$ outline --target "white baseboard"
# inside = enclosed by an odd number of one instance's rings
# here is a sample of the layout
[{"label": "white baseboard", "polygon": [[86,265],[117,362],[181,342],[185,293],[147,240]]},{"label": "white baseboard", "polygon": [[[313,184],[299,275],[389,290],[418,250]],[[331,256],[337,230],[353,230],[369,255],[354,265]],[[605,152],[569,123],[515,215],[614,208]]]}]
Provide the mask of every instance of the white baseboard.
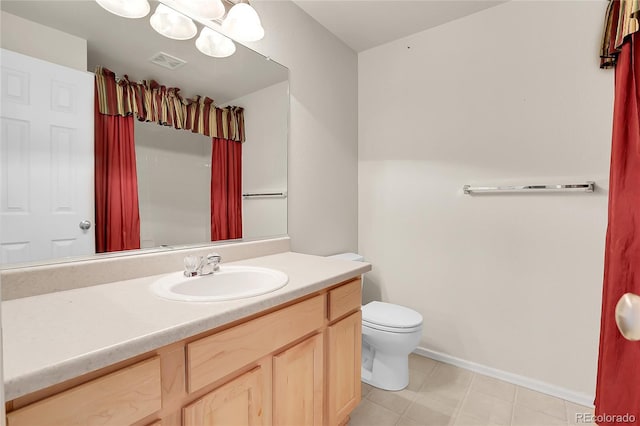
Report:
[{"label": "white baseboard", "polygon": [[546,394],[588,407],[593,407],[594,396],[574,391],[551,384],[490,367],[480,364],[455,357],[439,352],[421,347],[414,349],[415,354],[459,367],[488,376]]}]

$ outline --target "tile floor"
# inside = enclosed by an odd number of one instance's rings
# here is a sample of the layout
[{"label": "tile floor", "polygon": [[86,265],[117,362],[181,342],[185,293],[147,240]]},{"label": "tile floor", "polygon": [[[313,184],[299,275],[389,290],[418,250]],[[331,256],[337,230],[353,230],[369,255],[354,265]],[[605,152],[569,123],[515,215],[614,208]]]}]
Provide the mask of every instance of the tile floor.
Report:
[{"label": "tile floor", "polygon": [[579,405],[450,365],[412,354],[409,359],[410,375],[410,383],[406,389],[396,392],[384,391],[362,383],[362,400],[351,416],[350,426],[472,426],[481,425],[546,426],[583,424],[594,425],[590,423],[577,422],[576,413],[593,413],[593,409]]}]

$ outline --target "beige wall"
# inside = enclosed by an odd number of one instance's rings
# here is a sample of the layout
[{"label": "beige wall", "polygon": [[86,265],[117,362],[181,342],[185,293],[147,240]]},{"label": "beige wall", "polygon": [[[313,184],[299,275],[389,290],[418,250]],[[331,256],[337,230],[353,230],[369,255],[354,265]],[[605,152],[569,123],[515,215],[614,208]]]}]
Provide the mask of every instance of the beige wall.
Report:
[{"label": "beige wall", "polygon": [[136,160],[138,180],[140,219],[141,248],[149,248],[164,245],[172,246],[186,244],[203,243],[211,240],[210,224],[211,138],[203,135],[160,125],[154,122],[141,122],[134,119]]},{"label": "beige wall", "polygon": [[[135,120],[136,156],[140,199],[141,243],[143,248],[165,245],[178,245],[210,241],[210,223],[211,137]],[[288,85],[285,81],[228,102],[245,108],[245,126],[247,139],[243,146],[243,173],[242,180],[243,192],[282,191],[287,189],[287,146],[284,142],[287,136]],[[283,198],[243,200],[243,238],[251,239],[282,235],[287,233],[287,199]],[[177,174],[166,174],[168,169],[177,170]],[[180,137],[180,144],[176,144],[176,137]]]},{"label": "beige wall", "polygon": [[83,39],[2,11],[0,17],[0,25],[1,29],[0,46],[9,50],[65,66],[87,72],[87,42]]},{"label": "beige wall", "polygon": [[[598,44],[606,3],[591,1],[513,1],[359,54],[359,250],[375,268],[365,278],[365,296],[410,306],[425,317],[421,347],[537,382],[557,393],[587,403],[591,402],[595,386],[606,217],[613,74],[598,68]],[[530,194],[467,196],[462,194],[462,185],[562,183],[595,180],[600,188],[595,194]]]},{"label": "beige wall", "polygon": [[[288,82],[284,81],[230,101],[226,104],[244,107],[246,141],[242,149],[242,187],[244,193],[279,192],[287,190],[287,144],[289,101]],[[243,200],[243,238],[248,239],[287,234],[287,198],[254,198]]]},{"label": "beige wall", "polygon": [[290,1],[261,1],[253,4],[260,15],[266,34],[264,40],[246,45],[290,68],[290,116],[288,162],[288,233],[291,237],[292,250],[304,253],[322,255],[355,250],[357,245],[357,57],[354,52]]}]

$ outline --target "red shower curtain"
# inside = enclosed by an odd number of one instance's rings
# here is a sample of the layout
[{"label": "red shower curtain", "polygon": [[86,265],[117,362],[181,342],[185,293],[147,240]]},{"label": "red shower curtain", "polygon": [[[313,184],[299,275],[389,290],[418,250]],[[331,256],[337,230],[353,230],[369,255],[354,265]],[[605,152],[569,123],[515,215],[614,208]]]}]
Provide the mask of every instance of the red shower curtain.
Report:
[{"label": "red shower curtain", "polygon": [[[640,40],[635,33],[627,38],[618,57],[615,72],[615,95],[609,193],[608,225],[605,252],[605,264],[598,371],[595,406],[599,425],[640,424],[640,343],[625,340],[616,327],[614,312],[617,301],[626,292],[640,293],[640,51],[636,45]],[[629,423],[629,417],[624,421],[611,416],[635,415],[635,422]]]},{"label": "red shower curtain", "polygon": [[211,184],[211,241],[242,238],[242,186],[241,182],[242,174],[241,162],[242,156],[242,143],[222,138],[213,138],[212,145]]},{"label": "red shower curtain", "polygon": [[96,102],[95,121],[95,209],[96,253],[135,249],[140,249],[140,226],[136,164],[134,137],[134,124],[132,116],[104,115],[99,112]]}]

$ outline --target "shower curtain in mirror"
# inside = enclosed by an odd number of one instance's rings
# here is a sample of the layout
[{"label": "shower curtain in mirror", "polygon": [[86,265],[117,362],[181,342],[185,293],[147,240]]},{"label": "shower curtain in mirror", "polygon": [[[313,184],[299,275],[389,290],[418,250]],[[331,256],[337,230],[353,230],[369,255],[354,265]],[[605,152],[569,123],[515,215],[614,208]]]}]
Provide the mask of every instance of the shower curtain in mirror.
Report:
[{"label": "shower curtain in mirror", "polygon": [[94,122],[95,140],[95,215],[96,253],[136,249],[140,249],[140,223],[136,163],[134,137],[134,125],[132,116],[107,115],[101,114],[98,108],[96,95],[96,102]]},{"label": "shower curtain in mirror", "polygon": [[[184,98],[179,94],[180,89],[163,86],[152,80],[133,82],[125,75],[117,80],[115,73],[103,67],[97,67],[95,71],[96,81],[96,141],[108,142],[112,136],[107,136],[107,130],[97,130],[109,128],[122,143],[112,149],[109,156],[104,156],[100,165],[96,162],[96,221],[100,218],[100,229],[96,228],[97,252],[139,248],[139,218],[135,166],[135,151],[133,143],[133,118],[213,137],[211,191],[211,240],[242,238],[241,181],[241,144],[245,141],[244,108],[235,106],[217,107],[212,99],[198,95],[190,99]],[[112,177],[101,177],[110,167],[106,160],[115,158],[117,152],[123,159],[110,173]],[[108,246],[112,226],[119,240]],[[110,198],[106,182],[119,188],[111,191],[115,199]],[[130,137],[125,135],[130,122],[131,128]],[[130,235],[138,229],[137,240]],[[96,147],[96,154],[101,149],[108,149]]]},{"label": "shower curtain in mirror", "polygon": [[242,143],[220,138],[213,138],[212,142],[211,185],[211,237],[212,241],[242,238],[242,169],[241,165],[242,153]]},{"label": "shower curtain in mirror", "polygon": [[[597,384],[595,401],[597,421],[599,425],[630,424],[640,425],[640,342],[627,341],[618,331],[615,321],[615,305],[622,295],[627,292],[640,293],[640,39],[637,15],[640,11],[639,1],[610,1],[606,19],[601,64],[602,68],[615,67],[615,94],[610,172],[608,221],[605,253],[605,264]],[[629,423],[630,416],[634,416],[636,420]]]}]

